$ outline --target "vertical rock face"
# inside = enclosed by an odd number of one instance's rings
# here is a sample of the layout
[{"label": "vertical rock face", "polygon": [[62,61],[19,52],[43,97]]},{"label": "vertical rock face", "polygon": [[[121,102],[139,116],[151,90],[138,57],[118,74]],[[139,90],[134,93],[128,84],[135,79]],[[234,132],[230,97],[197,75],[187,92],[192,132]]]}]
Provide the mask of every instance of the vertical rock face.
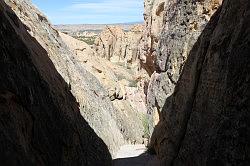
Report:
[{"label": "vertical rock face", "polygon": [[[27,31],[33,38],[37,40],[42,47],[47,51],[49,57],[56,69],[68,85],[69,88],[79,104],[81,114],[98,135],[107,145],[112,155],[118,149],[120,145],[124,144],[125,140],[122,134],[118,123],[117,122],[117,111],[111,102],[109,98],[107,90],[105,90],[98,80],[83,67],[75,58],[75,56],[62,41],[57,31],[52,28],[46,17],[33,6],[29,1],[23,0],[4,0],[11,8],[25,25],[25,29],[22,31]],[[57,77],[48,77],[47,73],[48,71],[40,61],[40,59],[33,59],[41,69],[42,75],[48,79],[54,81]],[[26,41],[26,36],[22,36],[22,32],[18,33],[22,39]],[[55,88],[58,84],[54,84]]]},{"label": "vertical rock face", "polygon": [[105,143],[99,138],[80,114],[79,106],[72,94],[68,85],[60,75],[49,58],[48,53],[36,40],[27,33],[28,27],[24,25],[4,1],[0,1],[0,71],[0,139],[1,143],[0,148],[0,161],[1,165],[82,165],[111,165],[111,156]]},{"label": "vertical rock face", "polygon": [[[160,34],[157,38],[158,43],[157,45],[153,44],[153,49],[157,55],[155,58],[155,66],[156,72],[152,75],[151,80],[148,96],[148,100],[149,112],[155,112],[155,110],[161,111],[165,102],[165,99],[171,95],[178,80],[182,70],[184,64],[191,49],[211,16],[218,8],[222,1],[212,0],[205,0],[203,1],[165,1],[165,11],[164,25]],[[153,13],[157,12],[156,6],[152,12]],[[153,26],[148,26],[153,29]],[[159,30],[156,32],[159,33]]]},{"label": "vertical rock face", "polygon": [[138,46],[141,39],[141,38],[143,27],[142,25],[136,25],[128,32],[124,32],[121,27],[116,26],[112,27],[107,26],[106,28],[95,41],[94,48],[95,51],[97,56],[100,56],[111,61],[112,62],[124,62],[125,64],[129,63],[130,64],[137,62],[139,54],[139,48]]},{"label": "vertical rock face", "polygon": [[[167,3],[170,8],[166,10],[166,24],[162,33],[159,46],[159,52],[156,59],[157,72],[152,76],[151,89],[148,90],[152,95],[150,100],[160,113],[160,120],[153,133],[150,146],[154,149],[162,161],[162,165],[250,165],[250,122],[250,83],[249,67],[250,58],[249,54],[250,50],[250,25],[250,2],[247,0],[224,0],[222,5],[216,12],[211,19],[209,19],[214,12],[218,7],[221,1],[208,1],[179,1],[175,4]],[[156,98],[156,93],[161,99]]]},{"label": "vertical rock face", "polygon": [[165,22],[164,21],[164,17],[166,12],[165,9],[165,0],[145,0],[144,3],[144,8],[145,6],[144,13],[144,18],[145,22],[142,39],[140,45],[140,58],[142,67],[147,71],[149,75],[152,75],[155,70],[155,65],[156,51],[159,41],[160,37],[160,33],[162,29]]}]

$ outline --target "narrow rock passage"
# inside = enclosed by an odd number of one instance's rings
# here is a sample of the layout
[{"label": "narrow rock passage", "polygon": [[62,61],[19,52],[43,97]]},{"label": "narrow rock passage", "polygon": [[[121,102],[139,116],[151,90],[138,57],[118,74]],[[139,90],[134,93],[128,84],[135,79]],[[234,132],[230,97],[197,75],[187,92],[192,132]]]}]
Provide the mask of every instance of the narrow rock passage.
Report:
[{"label": "narrow rock passage", "polygon": [[119,151],[118,151],[114,160],[113,161],[114,166],[158,166],[159,164],[155,155],[151,155],[146,152],[147,148],[143,145],[139,144],[140,145],[125,145],[121,147]]}]

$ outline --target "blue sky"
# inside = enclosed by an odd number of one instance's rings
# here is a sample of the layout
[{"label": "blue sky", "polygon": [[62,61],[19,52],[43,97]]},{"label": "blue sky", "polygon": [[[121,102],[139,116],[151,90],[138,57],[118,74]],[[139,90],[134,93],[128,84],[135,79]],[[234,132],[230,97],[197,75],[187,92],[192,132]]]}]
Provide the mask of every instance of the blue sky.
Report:
[{"label": "blue sky", "polygon": [[143,21],[143,0],[32,0],[33,4],[39,8],[42,12],[46,14],[50,21],[54,24],[96,24],[117,23],[134,22]]}]

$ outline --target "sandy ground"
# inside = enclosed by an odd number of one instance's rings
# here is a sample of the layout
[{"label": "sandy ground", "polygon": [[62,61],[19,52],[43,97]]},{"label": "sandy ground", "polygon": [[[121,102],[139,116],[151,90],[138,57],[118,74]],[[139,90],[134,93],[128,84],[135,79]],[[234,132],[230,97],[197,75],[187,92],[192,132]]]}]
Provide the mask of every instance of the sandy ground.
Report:
[{"label": "sandy ground", "polygon": [[158,166],[159,164],[157,160],[156,156],[146,153],[146,147],[143,145],[123,145],[117,153],[115,158],[113,161],[114,166]]}]

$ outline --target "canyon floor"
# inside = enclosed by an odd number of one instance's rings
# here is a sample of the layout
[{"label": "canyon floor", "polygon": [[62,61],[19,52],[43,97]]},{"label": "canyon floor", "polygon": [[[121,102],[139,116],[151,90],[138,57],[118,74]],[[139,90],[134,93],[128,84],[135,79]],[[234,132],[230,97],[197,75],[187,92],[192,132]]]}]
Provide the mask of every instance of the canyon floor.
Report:
[{"label": "canyon floor", "polygon": [[113,161],[114,166],[155,166],[159,165],[159,163],[155,155],[152,155],[146,152],[147,148],[146,149],[145,145],[139,144],[137,145],[125,145],[121,147],[119,151],[118,151],[114,160]]}]

